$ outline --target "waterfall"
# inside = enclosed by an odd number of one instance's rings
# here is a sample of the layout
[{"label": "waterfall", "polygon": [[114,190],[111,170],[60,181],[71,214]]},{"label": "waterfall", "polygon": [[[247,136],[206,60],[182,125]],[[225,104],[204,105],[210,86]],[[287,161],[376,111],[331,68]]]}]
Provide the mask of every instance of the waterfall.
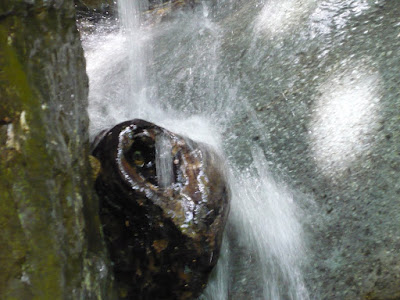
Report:
[{"label": "waterfall", "polygon": [[169,186],[173,183],[174,174],[173,173],[173,163],[172,150],[172,146],[168,137],[161,135],[156,140],[156,167],[157,165],[156,174],[158,179],[158,183],[161,188],[165,188]]},{"label": "waterfall", "polygon": [[[118,8],[120,23],[120,30],[126,40],[125,45],[127,52],[129,64],[127,64],[127,75],[125,79],[128,84],[124,96],[126,105],[128,103],[132,104],[126,107],[137,111],[138,117],[142,117],[144,113],[143,108],[147,102],[146,79],[146,70],[147,52],[146,45],[145,34],[142,30],[141,25],[142,20],[141,15],[148,3],[142,0],[137,1],[127,0],[120,0],[118,3]],[[131,99],[135,99],[134,103]]]},{"label": "waterfall", "polygon": [[[222,66],[224,53],[222,36],[228,31],[223,17],[228,13],[222,9],[235,9],[231,2],[212,6],[204,2],[192,10],[173,13],[171,19],[154,25],[142,25],[140,16],[145,3],[139,1],[119,0],[119,28],[115,29],[106,24],[84,38],[88,74],[90,81],[89,110],[91,121],[91,133],[95,134],[100,130],[127,119],[142,118],[194,139],[212,145],[227,161],[230,185],[232,189],[232,205],[219,262],[202,297],[209,300],[236,299],[284,299],[303,300],[310,299],[302,277],[302,264],[306,255],[303,230],[300,221],[302,214],[294,194],[288,185],[270,171],[270,165],[265,156],[262,147],[255,143],[251,134],[242,135],[237,132],[248,132],[251,127],[259,139],[264,139],[260,123],[254,115],[255,108],[247,98],[239,95],[241,80],[232,78]],[[164,155],[160,149],[166,146],[161,138],[156,150],[159,159],[164,168],[156,172],[163,179],[162,184],[168,185],[171,158]]]},{"label": "waterfall", "polygon": [[[233,194],[230,220],[222,251],[222,256],[215,272],[215,278],[208,286],[204,299],[243,299],[247,296],[251,299],[310,299],[303,281],[299,263],[305,253],[301,224],[297,221],[301,215],[297,206],[294,202],[294,196],[283,183],[278,182],[273,178],[268,170],[267,163],[260,149],[255,148],[252,153],[253,162],[245,171],[232,168],[231,185],[233,189]],[[237,296],[231,298],[232,294]]]}]

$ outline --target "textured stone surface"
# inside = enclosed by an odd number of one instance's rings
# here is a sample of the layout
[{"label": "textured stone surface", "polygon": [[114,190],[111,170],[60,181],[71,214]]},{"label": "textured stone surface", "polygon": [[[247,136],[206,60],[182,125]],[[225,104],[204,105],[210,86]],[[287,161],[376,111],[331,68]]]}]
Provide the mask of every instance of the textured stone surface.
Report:
[{"label": "textured stone surface", "polygon": [[[285,180],[296,193],[296,201],[303,204],[305,212],[311,218],[303,220],[307,235],[309,266],[303,271],[311,296],[315,299],[397,299],[400,293],[400,193],[399,175],[400,161],[400,100],[399,67],[400,63],[399,14],[398,4],[394,1],[263,1],[250,1],[236,6],[234,10],[217,17],[216,26],[198,29],[190,22],[172,23],[154,37],[154,84],[158,90],[158,98],[168,98],[172,105],[188,114],[210,113],[226,103],[236,118],[226,117],[227,150],[238,165],[247,166],[252,162],[251,148],[256,144],[263,149],[271,171]],[[248,265],[243,265],[236,257],[244,253],[232,247],[230,264],[234,267],[231,296],[239,300],[249,294],[249,278],[253,278],[251,292],[261,288],[256,282],[262,282]],[[223,110],[218,117],[225,118]]]},{"label": "textured stone surface", "polygon": [[224,171],[224,167],[219,158],[208,146],[184,138],[146,121],[135,120],[122,123],[98,136],[93,154],[101,161],[101,170],[96,181],[96,191],[101,198],[100,215],[106,240],[114,267],[115,278],[120,299],[192,299],[200,294],[207,282],[208,276],[218,260],[223,231],[229,211],[228,193]]},{"label": "textured stone surface", "polygon": [[[200,114],[210,116],[225,132],[223,136],[227,154],[232,164],[245,168],[253,162],[252,148],[257,147],[262,149],[268,162],[266,168],[277,178],[281,178],[293,192],[295,202],[301,204],[305,216],[302,220],[306,234],[307,255],[303,274],[312,299],[397,299],[400,291],[399,276],[400,207],[399,164],[400,133],[399,122],[399,70],[400,60],[399,17],[398,1],[332,0],[302,1],[295,0],[241,1],[221,0],[212,10],[179,14],[179,18],[160,23],[152,33],[151,62],[148,69],[149,85],[163,107],[183,112],[186,117]],[[229,276],[226,286],[221,287],[226,293],[225,299],[261,299],[265,281],[257,266],[269,264],[248,251],[233,232],[229,237],[225,258],[228,272],[215,277]],[[100,71],[108,75],[102,84],[106,86],[110,101],[117,98],[121,80],[111,81],[124,68],[107,65]],[[283,299],[294,299],[286,281],[272,276],[265,279],[272,281]],[[262,220],[253,220],[256,227],[264,224]]]},{"label": "textured stone surface", "polygon": [[[352,4],[337,4],[327,1],[320,1],[318,8],[298,5],[300,16],[296,19],[283,20],[279,27],[267,23],[265,29],[256,32],[254,48],[245,53],[233,76],[243,76],[242,96],[249,99],[261,125],[248,117],[242,119],[250,130],[246,132],[235,129],[239,136],[256,137],[255,142],[263,148],[267,159],[273,163],[273,169],[316,204],[305,209],[312,218],[304,221],[309,237],[309,267],[304,270],[311,297],[322,299],[398,299],[400,295],[400,197],[399,173],[400,117],[399,80],[398,76],[400,61],[398,24],[399,12],[396,3],[389,1],[378,1],[372,6],[357,0]],[[234,50],[248,38],[241,34],[238,26],[224,46]],[[265,68],[252,70],[253,58],[258,55],[257,64]],[[262,125],[263,130],[256,136],[252,135],[251,129]],[[235,55],[231,54],[230,60],[235,62]],[[235,53],[243,53],[240,47]],[[263,49],[263,54],[254,49]]]},{"label": "textured stone surface", "polygon": [[[88,19],[97,20],[106,17],[116,16],[118,11],[118,1],[110,0],[74,0],[76,9],[77,9],[77,14],[79,18],[83,17]],[[185,7],[192,7],[200,1],[197,0],[151,0],[147,2],[143,1],[138,5],[145,13],[147,18],[153,19],[156,17],[161,18],[167,16],[178,8]]]},{"label": "textured stone surface", "polygon": [[75,23],[75,13],[72,1],[6,1],[0,3],[0,200],[0,225],[2,232],[0,236],[0,299],[109,299],[108,290],[110,283],[97,213],[97,201],[92,192],[89,167],[87,158],[88,154],[87,78],[84,67],[85,63]]},{"label": "textured stone surface", "polygon": [[117,12],[117,1],[109,0],[74,0],[75,6],[77,13],[78,18],[87,18],[95,20],[102,19],[100,18],[115,16]]}]

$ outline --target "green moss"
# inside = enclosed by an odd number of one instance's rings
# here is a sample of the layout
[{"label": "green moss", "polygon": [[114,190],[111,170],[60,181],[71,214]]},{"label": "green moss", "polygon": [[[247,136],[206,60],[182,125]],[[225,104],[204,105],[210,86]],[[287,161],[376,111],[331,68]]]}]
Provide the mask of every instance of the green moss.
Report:
[{"label": "green moss", "polygon": [[[40,101],[31,89],[21,63],[9,39],[10,33],[6,29],[11,28],[17,31],[20,24],[13,23],[0,24],[0,46],[2,53],[1,98],[5,100],[1,105],[2,119],[9,119],[11,123],[7,134],[13,133],[13,142],[2,146],[8,151],[13,150],[17,152],[12,161],[1,165],[0,185],[2,204],[7,203],[0,208],[5,230],[5,241],[1,244],[9,247],[17,258],[9,262],[14,269],[5,274],[14,274],[14,277],[21,277],[22,264],[28,260],[29,264],[24,266],[29,275],[32,288],[35,292],[35,299],[48,299],[61,298],[60,285],[62,278],[60,259],[56,257],[56,241],[53,236],[45,233],[50,230],[47,217],[51,215],[51,204],[48,198],[48,188],[45,183],[40,181],[40,178],[51,178],[51,158],[44,147],[46,140],[46,133],[37,107],[40,107]],[[21,118],[22,113],[27,118],[22,125]],[[3,282],[7,282],[7,278]]]},{"label": "green moss", "polygon": [[[400,300],[400,294],[396,292],[392,293],[387,291],[382,292],[376,291],[373,291],[369,292],[362,297],[362,299],[367,300]],[[388,294],[389,292],[389,296]]]},{"label": "green moss", "polygon": [[[27,251],[27,247],[24,235],[12,193],[12,179],[14,178],[13,165],[21,165],[22,162],[20,153],[5,144],[6,140],[10,144],[9,137],[3,136],[11,131],[3,129],[1,133],[3,135],[1,139],[3,142],[0,148],[2,155],[0,162],[0,200],[0,228],[3,229],[0,238],[0,243],[2,247],[0,251],[0,262],[3,271],[0,274],[0,295],[7,295],[7,282],[22,276],[22,265],[26,259]],[[18,98],[29,98],[27,82],[26,77],[16,57],[15,52],[10,46],[9,36],[5,26],[1,23],[0,28],[0,96],[2,100],[0,103],[0,119],[5,123],[10,123],[17,124],[16,120],[21,111],[22,106]]]},{"label": "green moss", "polygon": [[[104,264],[105,251],[102,247],[97,211],[84,215],[85,201],[92,203],[89,165],[86,161],[88,152],[87,137],[87,83],[83,54],[73,16],[72,1],[64,1],[63,7],[58,10],[35,4],[24,11],[16,11],[0,19],[0,207],[0,224],[2,231],[0,238],[0,299],[65,299],[69,298],[102,299],[106,291],[98,287],[108,276],[98,274],[96,268],[87,268],[84,263],[94,256]],[[95,251],[90,251],[87,243],[89,234],[99,247]],[[91,284],[85,284],[84,278],[91,278]],[[86,223],[92,224],[89,232],[86,228]],[[71,102],[71,94],[75,94],[75,100]]]}]

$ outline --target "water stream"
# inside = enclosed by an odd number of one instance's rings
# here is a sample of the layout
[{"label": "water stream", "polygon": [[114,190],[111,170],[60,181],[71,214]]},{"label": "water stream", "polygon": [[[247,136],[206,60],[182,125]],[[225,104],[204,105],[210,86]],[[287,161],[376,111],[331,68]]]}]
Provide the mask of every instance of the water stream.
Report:
[{"label": "water stream", "polygon": [[[170,19],[157,24],[143,25],[140,13],[142,9],[139,1],[119,0],[120,19],[117,25],[99,24],[95,32],[84,37],[84,44],[87,62],[87,69],[90,81],[89,109],[92,135],[119,122],[135,118],[142,118],[194,139],[211,145],[227,160],[232,197],[231,212],[225,234],[220,260],[201,299],[283,299],[304,300],[310,298],[303,280],[302,266],[306,261],[304,236],[301,222],[302,212],[292,191],[285,183],[270,172],[270,162],[265,158],[264,151],[253,139],[265,140],[262,123],[257,118],[255,105],[246,95],[237,93],[246,78],[232,76],[224,65],[224,44],[230,43],[224,36],[229,29],[229,17],[239,7],[232,1],[222,1],[217,4],[206,1],[191,10],[177,11]],[[248,25],[257,29],[245,38],[249,40],[247,51],[254,52],[254,61],[250,62],[256,69],[258,52],[255,43],[260,30],[264,30],[262,3],[253,2],[251,6],[262,13],[246,21]],[[159,155],[167,173],[169,159]],[[240,72],[241,62],[232,67],[233,73]],[[249,134],[238,135],[238,130]],[[243,118],[249,121],[240,123]]]}]

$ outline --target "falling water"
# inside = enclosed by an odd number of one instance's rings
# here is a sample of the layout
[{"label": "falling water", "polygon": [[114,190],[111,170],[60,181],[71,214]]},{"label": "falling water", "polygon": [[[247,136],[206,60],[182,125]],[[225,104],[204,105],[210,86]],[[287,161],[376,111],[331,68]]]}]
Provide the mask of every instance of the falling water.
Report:
[{"label": "falling water", "polygon": [[[140,18],[145,2],[121,0],[119,4],[120,17],[119,28],[113,29],[108,25],[83,38],[90,82],[89,107],[92,136],[104,128],[128,119],[143,118],[199,141],[212,145],[227,161],[232,197],[231,212],[224,238],[220,260],[212,275],[202,299],[290,299],[297,300],[310,299],[303,281],[301,269],[305,254],[304,236],[300,221],[301,211],[290,188],[270,172],[270,164],[265,158],[263,150],[252,141],[251,136],[239,136],[237,130],[247,131],[249,126],[263,139],[261,125],[254,113],[255,109],[247,98],[239,97],[237,93],[240,83],[221,72],[222,42],[221,37],[225,30],[224,23],[218,21],[227,11],[218,14],[218,9],[235,9],[231,1],[222,1],[220,7],[203,3],[192,10],[176,12],[171,19],[159,24],[143,25]],[[166,180],[163,184],[168,185],[168,175],[171,158],[164,155],[160,149],[166,146],[161,138],[158,147],[158,158],[165,166],[159,175]],[[236,120],[250,115],[250,123],[238,129]]]},{"label": "falling water", "polygon": [[156,173],[158,180],[158,182],[161,188],[165,188],[171,185],[173,182],[174,175],[173,174],[173,166],[172,145],[170,140],[167,136],[161,135],[156,139]]},{"label": "falling water", "polygon": [[[135,1],[123,0],[118,2],[118,10],[120,18],[120,29],[122,34],[126,40],[125,45],[127,52],[129,62],[127,66],[128,71],[125,78],[127,85],[123,95],[125,99],[124,103],[129,103],[134,104],[127,99],[135,99],[134,105],[140,116],[143,116],[142,108],[147,101],[146,86],[146,62],[147,58],[145,46],[146,47],[145,33],[141,29],[141,12],[143,11],[146,4],[144,1]],[[127,109],[135,109],[128,105]]]}]

